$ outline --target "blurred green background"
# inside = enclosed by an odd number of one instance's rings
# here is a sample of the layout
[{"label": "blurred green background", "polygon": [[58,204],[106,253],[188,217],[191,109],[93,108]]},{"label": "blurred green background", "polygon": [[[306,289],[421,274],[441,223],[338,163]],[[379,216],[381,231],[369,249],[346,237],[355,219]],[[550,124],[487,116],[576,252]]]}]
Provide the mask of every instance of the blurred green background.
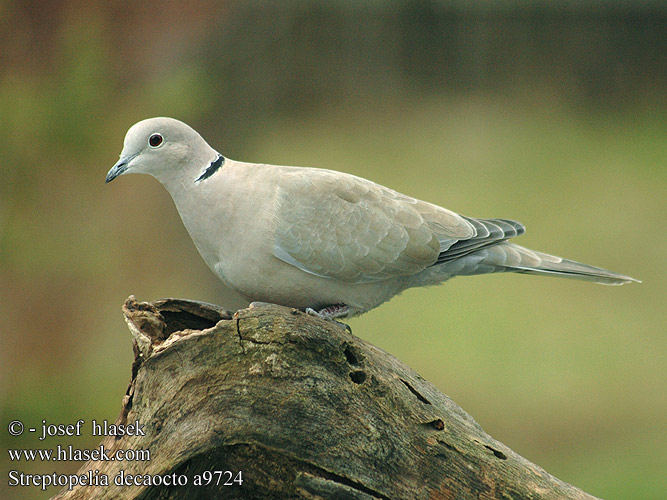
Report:
[{"label": "blurred green background", "polygon": [[561,479],[606,499],[661,499],[666,497],[667,327],[664,286],[667,142],[667,7],[665,2],[503,1],[382,1],[184,2],[18,1],[0,0],[0,392],[1,497],[30,499],[50,496],[33,488],[7,488],[7,470],[72,473],[80,463],[9,463],[6,448],[54,447],[57,442],[93,448],[99,440],[91,436],[41,443],[33,435],[11,438],[6,431],[9,420],[19,419],[29,426],[116,418],[130,376],[131,340],[119,308],[130,293],[142,300],[178,297],[214,302],[232,309],[243,306],[206,268],[182,226],[167,192],[149,176],[130,176],[105,187],[103,177],[116,160],[127,128],[140,119],[164,114],[189,122],[222,154],[238,160],[331,168],[355,174],[470,216],[514,218],[529,227],[520,244],[631,275],[645,282],[620,288],[515,274],[459,278],[437,288],[410,291],[350,323],[355,334],[392,353],[450,396],[496,438]]}]

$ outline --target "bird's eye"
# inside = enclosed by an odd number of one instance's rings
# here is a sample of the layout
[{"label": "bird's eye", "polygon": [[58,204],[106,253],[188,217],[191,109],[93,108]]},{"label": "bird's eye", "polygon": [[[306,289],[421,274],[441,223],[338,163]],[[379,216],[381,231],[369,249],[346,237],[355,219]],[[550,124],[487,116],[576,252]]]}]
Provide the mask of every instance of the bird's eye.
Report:
[{"label": "bird's eye", "polygon": [[163,137],[159,134],[154,134],[152,135],[151,135],[148,142],[151,147],[155,148],[161,145],[163,141]]}]

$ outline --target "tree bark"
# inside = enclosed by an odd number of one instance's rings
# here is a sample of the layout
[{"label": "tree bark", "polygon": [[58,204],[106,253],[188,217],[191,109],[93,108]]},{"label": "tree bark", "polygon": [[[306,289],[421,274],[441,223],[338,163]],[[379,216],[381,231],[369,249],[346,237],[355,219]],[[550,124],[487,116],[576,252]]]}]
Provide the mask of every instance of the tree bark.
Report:
[{"label": "tree bark", "polygon": [[[77,473],[108,478],[108,486],[81,486],[59,492],[57,499],[337,499],[586,499],[595,498],[545,472],[486,434],[474,420],[444,394],[392,356],[347,332],[343,326],[288,308],[266,304],[255,305],[232,314],[214,305],[171,299],[142,304],[130,296],[122,308],[134,340],[135,357],[132,376],[116,425],[133,431],[135,423],[146,435],[107,436],[102,443],[110,456],[118,450],[150,450],[150,461],[89,461]],[[164,483],[186,481],[185,485],[167,487]],[[129,475],[131,484],[139,477],[140,486],[126,486]],[[116,484],[122,471],[125,486]]]}]

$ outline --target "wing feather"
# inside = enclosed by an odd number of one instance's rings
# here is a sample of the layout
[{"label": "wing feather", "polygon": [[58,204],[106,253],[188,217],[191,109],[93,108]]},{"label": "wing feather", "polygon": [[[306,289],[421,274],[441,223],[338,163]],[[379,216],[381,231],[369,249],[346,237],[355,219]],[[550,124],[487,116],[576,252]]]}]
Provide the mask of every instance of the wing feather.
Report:
[{"label": "wing feather", "polygon": [[523,226],[512,221],[471,219],[432,204],[414,199],[359,177],[321,169],[293,169],[281,180],[275,200],[275,231],[274,256],[310,274],[352,283],[370,282],[417,274],[430,266],[450,261],[523,232]]}]

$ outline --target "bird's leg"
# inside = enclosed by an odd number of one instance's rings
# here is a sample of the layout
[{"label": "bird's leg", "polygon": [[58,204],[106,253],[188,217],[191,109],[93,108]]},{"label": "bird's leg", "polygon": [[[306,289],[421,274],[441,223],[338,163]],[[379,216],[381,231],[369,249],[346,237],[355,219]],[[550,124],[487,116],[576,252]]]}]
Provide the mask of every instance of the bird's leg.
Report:
[{"label": "bird's leg", "polygon": [[308,314],[332,321],[345,328],[350,333],[352,333],[351,329],[348,325],[338,321],[335,318],[343,317],[348,315],[350,311],[349,305],[341,304],[333,304],[317,311],[311,308],[306,308],[305,311]]},{"label": "bird's leg", "polygon": [[343,317],[349,314],[350,309],[347,305],[343,304],[333,304],[317,311],[311,308],[306,308],[306,313],[313,315],[318,316],[324,319],[330,319],[332,320],[336,318]]}]

